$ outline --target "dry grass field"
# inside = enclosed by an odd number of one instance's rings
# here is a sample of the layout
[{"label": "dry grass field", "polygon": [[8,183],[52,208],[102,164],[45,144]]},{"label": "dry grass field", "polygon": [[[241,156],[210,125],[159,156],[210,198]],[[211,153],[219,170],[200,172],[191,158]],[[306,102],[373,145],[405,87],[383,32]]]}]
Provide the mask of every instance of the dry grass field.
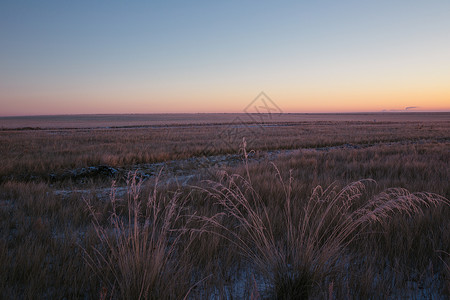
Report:
[{"label": "dry grass field", "polygon": [[376,120],[382,122],[387,121],[402,122],[444,121],[448,121],[448,113],[441,113],[393,112],[385,113],[381,112],[379,113],[351,113],[331,114],[317,113],[313,114],[295,113],[278,114],[273,113],[269,115],[265,114],[259,115],[255,113],[249,115],[242,113],[228,113],[174,114],[138,114],[110,115],[106,114],[100,115],[74,115],[40,116],[22,116],[0,117],[0,128],[7,129],[29,128],[33,129],[42,128],[40,129],[83,128],[118,127],[131,127],[135,126],[146,127],[162,125],[205,124],[217,124],[232,123],[237,118],[245,122],[263,121],[276,123],[295,122],[338,121],[353,121],[368,122]]},{"label": "dry grass field", "polygon": [[[447,299],[450,295],[450,113],[381,113],[377,114],[308,115],[288,114],[260,119],[241,114],[18,117],[0,118],[0,298],[11,299],[59,298],[74,299],[348,299],[393,299],[404,298]],[[175,177],[192,178],[185,182],[170,179]]]}]

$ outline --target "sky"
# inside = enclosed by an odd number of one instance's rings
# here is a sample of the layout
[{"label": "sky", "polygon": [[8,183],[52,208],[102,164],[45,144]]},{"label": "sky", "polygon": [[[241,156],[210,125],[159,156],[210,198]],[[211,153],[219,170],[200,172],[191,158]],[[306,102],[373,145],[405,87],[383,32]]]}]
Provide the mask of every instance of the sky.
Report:
[{"label": "sky", "polygon": [[450,1],[421,1],[415,0],[399,1],[191,1],[80,1],[39,1],[1,0],[0,5],[0,116],[70,114],[242,112],[263,90],[283,112],[344,112],[389,111],[424,111],[450,111]]}]

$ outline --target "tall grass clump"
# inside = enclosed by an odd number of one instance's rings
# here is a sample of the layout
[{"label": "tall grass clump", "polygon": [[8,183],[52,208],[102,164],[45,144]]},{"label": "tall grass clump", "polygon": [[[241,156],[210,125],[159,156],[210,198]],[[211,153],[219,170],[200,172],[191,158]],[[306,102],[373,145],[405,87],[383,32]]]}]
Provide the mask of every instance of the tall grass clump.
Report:
[{"label": "tall grass clump", "polygon": [[128,180],[128,192],[125,200],[117,199],[113,191],[110,198],[112,210],[108,224],[103,224],[96,218],[95,209],[88,204],[89,209],[93,218],[93,225],[100,243],[93,249],[85,249],[86,261],[101,279],[104,285],[100,290],[100,296],[124,299],[178,299],[188,296],[191,285],[190,264],[186,256],[186,252],[189,247],[189,239],[186,234],[185,226],[188,221],[184,215],[184,201],[178,192],[169,197],[159,193],[157,189],[157,181],[146,199],[143,195],[142,182],[137,180],[135,175]]},{"label": "tall grass clump", "polygon": [[[224,210],[210,218],[205,218],[206,223],[216,228],[225,229],[227,234],[222,235],[237,246],[243,256],[265,279],[273,296],[278,299],[308,299],[314,288],[324,284],[325,280],[339,280],[339,274],[343,274],[348,262],[350,244],[366,234],[370,225],[376,223],[387,223],[391,217],[400,214],[421,214],[425,207],[450,204],[446,198],[432,193],[411,193],[404,189],[396,188],[390,189],[371,197],[368,189],[371,184],[375,184],[374,180],[359,180],[339,189],[336,183],[327,188],[316,187],[310,197],[306,200],[292,192],[294,178],[290,175],[287,183],[275,165],[274,180],[271,184],[281,184],[283,195],[275,199],[264,199],[255,189],[261,183],[253,182],[250,175],[244,141],[243,149],[246,175],[225,174],[220,182],[210,182],[213,186],[206,190],[207,194],[215,199]],[[281,203],[278,210],[274,202]]]}]

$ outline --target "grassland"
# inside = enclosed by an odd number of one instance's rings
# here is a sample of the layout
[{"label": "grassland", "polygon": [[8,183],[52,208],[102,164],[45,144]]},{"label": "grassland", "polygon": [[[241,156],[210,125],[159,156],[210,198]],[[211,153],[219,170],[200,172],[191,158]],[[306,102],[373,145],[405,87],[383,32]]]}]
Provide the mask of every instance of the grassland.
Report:
[{"label": "grassland", "polygon": [[[316,115],[287,115],[262,122],[247,119],[242,115],[175,116],[160,116],[149,120],[147,116],[122,116],[115,124],[113,119],[77,117],[78,123],[68,117],[50,123],[48,118],[1,120],[0,141],[0,266],[1,298],[126,298],[174,299],[189,298],[386,298],[447,298],[450,292],[450,188],[448,184],[450,172],[450,114],[432,114]],[[223,156],[225,160],[236,160],[237,153],[241,162],[217,166],[181,165],[183,175],[211,167],[208,172],[199,172],[198,180],[184,186],[170,183],[156,171],[142,182],[140,176],[97,173],[84,181],[77,178],[50,176],[81,168],[105,166],[128,170],[172,164],[195,157]],[[242,137],[248,142],[243,153]],[[116,189],[104,189],[114,183]]]},{"label": "grassland", "polygon": [[367,121],[354,121],[355,117],[338,116],[344,120],[338,121],[336,116],[330,115],[331,122],[326,120],[316,121],[293,121],[293,117],[285,117],[289,122],[244,122],[246,115],[229,117],[227,123],[219,124],[201,124],[181,125],[173,124],[165,126],[103,128],[103,127],[64,129],[23,130],[23,127],[6,129],[0,132],[0,161],[1,165],[0,178],[11,176],[15,178],[44,177],[50,173],[76,168],[101,165],[128,167],[132,165],[158,162],[199,156],[237,153],[243,136],[247,139],[249,149],[257,151],[326,147],[348,144],[361,145],[392,142],[448,139],[448,121],[443,121],[443,114],[437,114],[436,121],[430,121],[430,114],[419,115],[414,114],[416,121],[411,121],[411,115],[390,115],[390,121],[372,121],[376,117],[387,120],[388,116],[361,116]]}]

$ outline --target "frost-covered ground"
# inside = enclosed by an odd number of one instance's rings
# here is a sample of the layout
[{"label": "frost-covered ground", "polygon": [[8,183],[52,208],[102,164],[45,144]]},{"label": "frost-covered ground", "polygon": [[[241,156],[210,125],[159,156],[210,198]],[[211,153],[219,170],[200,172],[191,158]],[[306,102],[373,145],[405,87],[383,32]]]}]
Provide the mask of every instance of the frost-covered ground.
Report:
[{"label": "frost-covered ground", "polygon": [[[116,181],[116,193],[126,193],[125,181],[128,176],[133,175],[144,181],[158,177],[160,185],[170,185],[187,186],[192,184],[199,180],[208,179],[224,168],[235,167],[243,163],[243,158],[241,154],[228,154],[226,155],[217,155],[193,157],[185,159],[164,161],[155,163],[141,164],[125,167],[112,167],[104,165],[81,168],[66,171],[59,173],[53,173],[49,174],[50,180],[55,182],[70,179],[77,183],[83,184],[90,178],[108,178]],[[326,151],[341,149],[361,149],[373,147],[415,144],[423,144],[431,140],[405,140],[396,142],[387,142],[371,144],[346,144],[324,147],[293,149],[284,149],[254,152],[250,151],[248,158],[249,163],[255,162],[261,163],[273,161],[282,156],[297,155],[303,152]],[[95,189],[56,189],[54,194],[67,196],[72,193],[95,193],[98,198],[103,198],[109,196],[111,192],[111,187],[104,187]],[[437,142],[449,142],[448,138]]]}]

